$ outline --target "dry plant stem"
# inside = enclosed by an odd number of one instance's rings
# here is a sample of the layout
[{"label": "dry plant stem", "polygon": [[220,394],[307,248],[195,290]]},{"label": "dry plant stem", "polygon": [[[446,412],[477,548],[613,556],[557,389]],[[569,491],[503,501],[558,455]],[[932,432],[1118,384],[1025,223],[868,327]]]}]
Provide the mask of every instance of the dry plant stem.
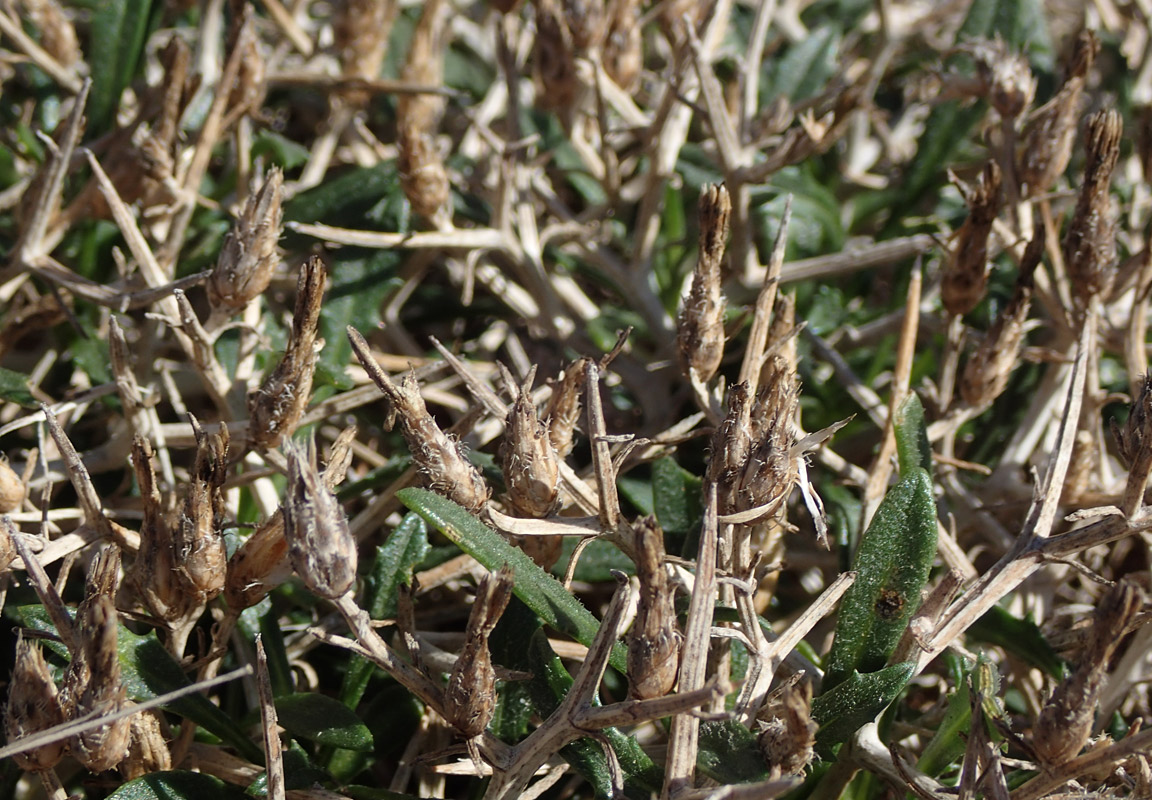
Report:
[{"label": "dry plant stem", "polygon": [[29,579],[65,647],[73,654],[78,652],[74,624],[71,616],[51,581],[45,572],[38,557],[29,549],[24,536],[20,534],[9,518],[5,516],[0,521],[4,526],[22,562]]},{"label": "dry plant stem", "polygon": [[[6,11],[0,11],[0,32],[11,39],[18,49],[58,84],[72,94],[79,94],[86,90],[86,80],[80,77],[79,70],[62,65],[30,37],[26,34],[18,21],[11,18]],[[82,107],[86,104],[81,100],[78,105]]]},{"label": "dry plant stem", "polygon": [[262,730],[266,760],[267,797],[271,800],[285,800],[285,781],[283,761],[272,688],[268,672],[267,658],[261,635],[257,634],[256,639],[256,676],[260,705]]},{"label": "dry plant stem", "polygon": [[756,300],[752,325],[737,382],[747,382],[749,398],[756,396],[767,347],[772,315],[787,241],[787,234],[792,214],[792,198],[790,194],[786,199],[773,249],[763,283]]},{"label": "dry plant stem", "polygon": [[[705,683],[712,616],[717,597],[716,579],[718,532],[716,485],[712,482],[707,488],[703,522],[696,567],[696,577],[690,603],[684,635],[678,691],[684,693],[701,689]],[[661,800],[669,800],[692,788],[698,745],[700,719],[690,714],[680,714],[673,718],[669,738],[668,757]]]},{"label": "dry plant stem", "polygon": [[896,355],[892,387],[881,447],[870,473],[864,496],[862,530],[866,528],[885,493],[892,467],[892,456],[895,451],[895,432],[893,421],[897,410],[906,397],[910,387],[910,377],[918,331],[920,298],[922,283],[922,272],[918,262],[911,273],[905,308],[906,312]]},{"label": "dry plant stem", "polygon": [[101,502],[86,467],[55,416],[47,405],[41,403],[41,410],[44,415],[51,435],[59,450],[69,477],[85,515],[85,521],[97,530],[105,541],[111,542],[118,541],[111,522],[104,513]]},{"label": "dry plant stem", "polygon": [[1152,729],[1146,729],[1105,747],[1094,749],[1066,763],[1054,772],[1039,775],[1011,792],[1010,796],[1011,800],[1039,800],[1065,784],[1084,775],[1111,768],[1137,753],[1145,752],[1152,744]]},{"label": "dry plant stem", "polygon": [[1017,544],[951,607],[925,645],[919,664],[921,668],[957,638],[977,619],[1043,564],[1038,556],[1051,532],[1070,459],[1080,415],[1090,344],[1093,340],[1096,323],[1095,314],[1089,310],[1076,351],[1076,356],[1069,382],[1059,434],[1042,485],[1037,488],[1030,511]]},{"label": "dry plant stem", "polygon": [[588,421],[588,435],[591,441],[593,468],[596,476],[599,504],[599,516],[603,532],[612,536],[623,538],[629,553],[633,548],[632,535],[622,515],[616,487],[616,475],[606,431],[599,385],[599,369],[594,361],[589,360],[585,365],[585,397]]}]

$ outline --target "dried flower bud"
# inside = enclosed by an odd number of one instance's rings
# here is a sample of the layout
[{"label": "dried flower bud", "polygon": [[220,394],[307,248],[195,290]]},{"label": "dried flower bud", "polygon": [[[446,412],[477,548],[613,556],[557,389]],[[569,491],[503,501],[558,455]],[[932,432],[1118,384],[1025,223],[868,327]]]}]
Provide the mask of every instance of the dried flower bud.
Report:
[{"label": "dried flower bud", "polygon": [[288,459],[288,485],[283,506],[285,534],[293,567],[310,591],[322,597],[333,599],[345,595],[355,584],[358,562],[356,542],[350,531],[345,514],[334,494],[324,485],[315,468],[311,451],[301,451],[292,441],[286,441],[285,448]]},{"label": "dried flower bud", "polygon": [[689,293],[685,301],[679,318],[678,342],[681,361],[687,375],[695,374],[700,381],[705,383],[714,376],[722,361],[724,344],[724,299],[721,289],[721,270],[731,211],[731,202],[727,189],[721,185],[707,187],[701,196],[699,206],[700,239],[698,259]]},{"label": "dried flower bud", "polygon": [[1027,197],[1034,197],[1049,190],[1067,167],[1076,133],[1076,124],[1087,74],[1099,49],[1099,42],[1091,31],[1084,31],[1077,41],[1065,82],[1055,97],[1035,112],[1024,130],[1017,171],[1017,177]]},{"label": "dried flower bud", "polygon": [[543,518],[556,509],[558,496],[558,460],[549,440],[547,428],[539,419],[530,394],[532,374],[519,391],[508,413],[504,441],[501,448],[502,469],[508,490],[508,501],[514,511],[524,517]]},{"label": "dried flower bud", "polygon": [[1131,406],[1128,420],[1122,428],[1112,421],[1112,431],[1116,441],[1119,454],[1125,465],[1130,467],[1141,460],[1141,452],[1152,449],[1152,373],[1140,377],[1137,381],[1139,387],[1138,394]]},{"label": "dried flower bud", "polygon": [[1045,239],[1044,229],[1040,225],[1025,252],[1012,298],[999,314],[976,351],[967,362],[960,383],[960,392],[965,402],[976,408],[986,408],[1003,392],[1017,363],[1025,333],[1032,295],[1033,273],[1042,256]]},{"label": "dried flower bud", "polygon": [[272,169],[257,192],[249,196],[242,212],[225,238],[216,265],[208,279],[206,289],[214,313],[230,316],[242,310],[266,290],[279,262],[277,244],[282,231],[282,172],[278,167]]},{"label": "dried flower bud", "polygon": [[[335,5],[333,22],[334,48],[339,57],[343,73],[346,77],[372,80],[378,77],[384,60],[389,35],[400,4],[394,0],[342,0]],[[369,99],[370,95],[362,90],[353,90],[345,93],[346,100],[354,105],[361,105]]]},{"label": "dried flower bud", "polygon": [[814,756],[815,733],[818,727],[811,717],[812,688],[810,683],[804,681],[798,684],[790,683],[784,685],[778,695],[767,703],[758,716],[765,718],[759,738],[759,745],[774,778],[800,774]]},{"label": "dried flower bud", "polygon": [[737,509],[737,499],[741,475],[744,469],[752,443],[750,419],[752,405],[747,381],[730,386],[728,391],[726,417],[713,435],[707,475],[708,482],[716,484],[718,509],[720,514],[729,514]]},{"label": "dried flower bud", "polygon": [[223,589],[227,558],[222,533],[224,504],[221,488],[227,476],[227,459],[229,439],[227,427],[221,424],[219,433],[207,435],[193,416],[191,420],[197,444],[197,451],[178,524],[174,532],[174,549],[175,567],[195,605],[200,606],[217,596]]},{"label": "dried flower bud", "polygon": [[149,611],[159,619],[170,622],[182,619],[199,606],[186,590],[183,581],[176,571],[176,547],[168,517],[163,510],[154,472],[152,446],[137,434],[133,440],[132,460],[143,504],[143,520],[140,531],[140,545],[127,579]]},{"label": "dried flower bud", "polygon": [[7,513],[19,510],[25,497],[25,487],[19,476],[10,466],[6,457],[0,457],[0,513]]},{"label": "dried flower bud", "polygon": [[321,307],[327,281],[326,269],[322,260],[314,255],[304,263],[298,278],[296,300],[291,334],[281,361],[260,387],[249,396],[249,441],[257,450],[276,447],[283,438],[293,433],[309,401],[318,352],[323,343],[317,336]]},{"label": "dried flower bud", "polygon": [[999,210],[1001,177],[1000,170],[995,161],[988,161],[978,183],[965,194],[970,213],[956,235],[956,244],[942,277],[941,295],[944,306],[953,316],[961,316],[972,311],[985,296],[987,282],[988,238]]},{"label": "dried flower bud", "polygon": [[605,39],[602,59],[606,73],[619,87],[627,92],[635,90],[643,64],[643,43],[639,4],[636,0],[617,0],[613,4],[612,14]]},{"label": "dried flower bud", "polygon": [[575,50],[582,54],[600,45],[605,33],[605,15],[604,0],[562,0],[564,19],[571,36]]},{"label": "dried flower bud", "polygon": [[[17,638],[15,661],[10,681],[5,718],[6,739],[11,743],[64,723],[66,719],[58,691],[39,646],[24,640],[22,635]],[[51,769],[61,760],[66,742],[60,740],[14,755],[15,762],[23,770],[42,771]]]},{"label": "dried flower bud", "polygon": [[[254,606],[270,592],[290,578],[292,569],[285,532],[284,514],[281,508],[259,525],[253,533],[235,552],[229,560],[224,595],[225,601],[232,610],[237,611]],[[323,475],[323,483],[330,492],[344,479],[351,457],[350,445],[355,436],[356,429],[353,425],[342,432],[333,445],[331,457]]]},{"label": "dried flower bud", "polygon": [[797,466],[791,450],[795,442],[793,427],[799,391],[795,375],[780,357],[772,357],[769,361],[777,366],[776,374],[758,394],[751,416],[751,435],[754,443],[741,477],[738,495],[738,510],[764,509],[764,517],[774,516],[786,499],[797,479]]},{"label": "dried flower bud", "polygon": [[149,710],[132,715],[129,719],[129,747],[127,757],[117,766],[124,779],[128,781],[157,772],[163,772],[172,769],[171,755],[161,727],[161,717],[157,711]]},{"label": "dried flower bud", "polygon": [[1022,53],[1014,52],[1001,38],[975,42],[970,48],[976,67],[982,90],[1002,119],[1011,120],[1019,116],[1032,102],[1036,87],[1036,81],[1032,74],[1026,57]]},{"label": "dried flower bud", "polygon": [[1042,710],[1035,728],[1033,743],[1036,753],[1046,765],[1058,766],[1074,758],[1086,744],[1091,734],[1098,698],[1113,654],[1124,637],[1125,629],[1144,604],[1144,594],[1138,585],[1129,579],[1123,579],[1107,591],[1096,608],[1089,642],[1076,670],[1059,684]]},{"label": "dried flower bud", "polygon": [[496,702],[495,671],[491,661],[488,640],[511,597],[513,585],[513,570],[506,564],[498,573],[484,577],[480,583],[467,626],[465,643],[449,677],[444,697],[444,711],[446,720],[469,738],[481,735],[491,721]]},{"label": "dried flower bud", "polygon": [[640,587],[637,614],[628,638],[628,672],[631,698],[642,699],[660,697],[670,692],[675,684],[679,666],[681,635],[678,631],[672,591],[664,563],[663,532],[653,517],[647,517],[638,521],[635,527],[635,552],[637,575]]},{"label": "dried flower bud", "polygon": [[414,126],[405,124],[400,129],[397,143],[398,149],[397,167],[400,175],[401,186],[413,210],[425,219],[438,223],[450,219],[450,184],[442,159],[437,151],[433,135]]},{"label": "dried flower bud", "polygon": [[558,457],[565,458],[573,449],[573,435],[579,421],[581,408],[580,398],[584,380],[584,369],[590,359],[583,357],[571,363],[553,385],[553,392],[545,412],[549,440]]},{"label": "dried flower bud", "polygon": [[554,110],[568,110],[574,106],[581,89],[576,67],[576,50],[561,8],[556,0],[535,0],[537,29],[532,53],[538,85],[537,102],[543,108]]},{"label": "dried flower bud", "polygon": [[1115,245],[1115,219],[1109,194],[1111,178],[1118,159],[1122,125],[1119,114],[1113,110],[1096,112],[1089,120],[1085,174],[1076,208],[1067,232],[1063,248],[1066,267],[1076,300],[1085,303],[1090,297],[1108,292],[1114,279]]},{"label": "dried flower bud", "polygon": [[[111,596],[101,593],[87,599],[79,611],[80,635],[84,658],[89,668],[89,677],[82,689],[72,692],[75,702],[71,712],[76,717],[88,714],[105,715],[116,712],[127,702],[125,686],[121,683],[119,658],[117,648],[117,615]],[[130,720],[126,717],[78,734],[70,740],[72,754],[92,772],[102,772],[117,766],[127,754],[130,735]]]},{"label": "dried flower bud", "polygon": [[58,0],[20,0],[29,20],[38,31],[40,46],[65,69],[75,67],[80,60],[82,55],[75,29]]},{"label": "dried flower bud", "polygon": [[415,463],[432,488],[470,511],[478,511],[486,505],[490,493],[479,471],[467,459],[460,443],[443,432],[427,411],[415,376],[409,372],[398,386],[387,376],[374,359],[367,343],[355,328],[348,327],[348,334],[357,357],[381,392],[389,399],[394,413],[399,416],[404,437],[411,451]]}]

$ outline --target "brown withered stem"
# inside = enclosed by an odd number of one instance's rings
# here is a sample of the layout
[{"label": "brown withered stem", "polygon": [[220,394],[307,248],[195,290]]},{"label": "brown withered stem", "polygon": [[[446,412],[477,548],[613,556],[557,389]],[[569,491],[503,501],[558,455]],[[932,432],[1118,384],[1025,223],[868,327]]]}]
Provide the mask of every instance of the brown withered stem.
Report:
[{"label": "brown withered stem", "polygon": [[699,253],[689,294],[685,299],[679,318],[678,331],[678,345],[682,367],[686,375],[706,383],[714,376],[721,363],[724,347],[724,314],[725,302],[721,287],[721,271],[732,208],[728,190],[722,185],[713,185],[705,189],[700,198],[698,210],[700,230]]},{"label": "brown withered stem", "polygon": [[488,643],[489,638],[510,600],[513,586],[513,571],[506,564],[497,574],[486,576],[480,583],[470,614],[465,634],[465,643],[449,677],[444,696],[445,719],[467,737],[473,738],[482,734],[491,720],[495,709],[496,697],[495,674]]},{"label": "brown withered stem", "polygon": [[323,261],[316,255],[305,261],[298,278],[296,302],[291,332],[283,357],[275,369],[248,399],[249,418],[249,442],[257,449],[275,448],[286,437],[293,433],[309,400],[318,352],[323,343],[318,337],[318,327],[322,302],[327,282],[327,271]]},{"label": "brown withered stem", "polygon": [[213,313],[206,327],[212,331],[228,317],[242,310],[265,291],[279,263],[277,247],[282,230],[282,171],[277,167],[271,170],[257,192],[250,195],[240,215],[225,238],[215,266],[205,286]]},{"label": "brown withered stem", "polygon": [[640,585],[637,614],[628,637],[628,673],[631,698],[647,699],[667,695],[675,685],[679,666],[679,653],[682,636],[678,630],[673,600],[673,594],[664,563],[663,531],[652,516],[640,520],[634,525],[636,541],[635,551],[637,576]]},{"label": "brown withered stem", "polygon": [[1067,70],[1067,76],[1061,89],[1048,103],[1036,110],[1027,124],[1022,139],[1017,170],[1017,176],[1024,197],[1034,197],[1048,191],[1063,173],[1071,156],[1086,77],[1099,50],[1099,42],[1092,32],[1085,31],[1080,34]]},{"label": "brown withered stem", "polygon": [[417,466],[431,488],[471,511],[478,511],[486,505],[490,492],[479,471],[466,458],[461,444],[443,432],[428,412],[415,377],[412,373],[405,375],[398,387],[375,360],[367,343],[359,332],[349,326],[348,334],[357,358],[380,390],[388,399],[391,405],[391,412],[400,418],[402,432]]},{"label": "brown withered stem", "polygon": [[979,180],[965,195],[970,214],[957,232],[954,248],[943,273],[941,285],[941,296],[944,307],[954,316],[962,316],[972,311],[985,296],[987,282],[988,238],[1000,207],[1001,171],[993,160],[985,165]]},{"label": "brown withered stem", "polygon": [[304,450],[288,440],[285,447],[288,459],[288,484],[283,505],[284,529],[293,567],[310,591],[322,597],[333,599],[345,595],[355,584],[358,561],[356,542],[349,529],[347,518],[339,502],[317,473],[312,448]]},{"label": "brown withered stem", "polygon": [[1065,238],[1063,250],[1066,267],[1076,300],[1082,307],[1093,296],[1108,294],[1115,276],[1116,245],[1115,218],[1109,194],[1112,174],[1117,163],[1122,127],[1121,118],[1115,110],[1094,113],[1088,123],[1086,147],[1087,154],[1084,178],[1077,204]]},{"label": "brown withered stem", "polygon": [[1098,698],[1113,654],[1123,639],[1124,630],[1144,604],[1144,591],[1133,581],[1125,578],[1106,592],[1094,614],[1091,637],[1075,671],[1060,683],[1041,712],[1033,736],[1033,747],[1045,765],[1058,766],[1074,758],[1087,742],[1092,730]]},{"label": "brown withered stem", "polygon": [[1013,295],[991,326],[984,338],[965,366],[959,386],[962,398],[972,407],[984,408],[991,404],[1005,389],[1013,370],[1016,366],[1026,331],[1026,324],[1031,305],[1033,285],[1033,274],[1041,259],[1045,244],[1045,230],[1041,224],[1026,249],[1021,263]]}]

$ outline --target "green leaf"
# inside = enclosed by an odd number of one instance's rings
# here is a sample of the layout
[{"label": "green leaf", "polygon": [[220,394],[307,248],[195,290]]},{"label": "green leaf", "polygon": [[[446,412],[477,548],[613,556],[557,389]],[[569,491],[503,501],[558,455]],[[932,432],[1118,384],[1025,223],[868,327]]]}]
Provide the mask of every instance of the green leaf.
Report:
[{"label": "green leaf", "polygon": [[701,499],[702,480],[681,467],[669,456],[655,462],[652,466],[652,489],[656,515],[661,527],[666,534],[687,535],[698,529],[703,515]]},{"label": "green leaf", "polygon": [[897,697],[911,677],[915,669],[915,662],[904,662],[878,671],[865,674],[854,671],[843,681],[830,690],[824,692],[812,702],[812,718],[821,726],[816,735],[817,749],[823,753],[828,753],[832,747],[848,740],[860,727],[873,719]]},{"label": "green leaf", "polygon": [[936,727],[936,733],[925,748],[917,764],[917,768],[929,776],[936,777],[953,765],[964,753],[972,719],[971,697],[967,675],[948,697],[948,707],[943,718]]},{"label": "green leaf", "polygon": [[830,24],[816,29],[787,50],[784,56],[777,61],[769,59],[764,63],[775,64],[770,96],[761,91],[762,103],[766,106],[780,96],[794,103],[808,99],[824,90],[837,68],[836,57],[840,42],[840,35]]},{"label": "green leaf", "polygon": [[252,157],[264,157],[269,163],[277,165],[286,170],[301,166],[307,161],[310,155],[309,149],[273,131],[262,130],[253,139],[251,151]]},{"label": "green leaf", "polygon": [[345,333],[349,325],[365,331],[375,328],[379,320],[379,310],[386,297],[403,282],[396,274],[402,258],[398,251],[391,250],[368,251],[362,258],[351,258],[333,263],[330,276],[330,287],[322,307],[319,325],[320,333],[326,343],[320,353],[318,368],[336,388],[341,389],[351,384],[344,371],[351,358],[351,346]]},{"label": "green leaf", "polygon": [[26,408],[37,408],[37,401],[30,391],[27,376],[15,371],[0,367],[0,399],[17,404]]},{"label": "green leaf", "polygon": [[931,475],[933,467],[931,446],[928,439],[922,403],[916,393],[910,393],[900,406],[894,420],[895,437],[897,446],[900,476],[905,476],[917,468],[923,469]]},{"label": "green leaf", "polygon": [[[496,572],[507,563],[515,572],[513,592],[547,624],[589,646],[600,627],[596,618],[552,576],[545,572],[520,550],[511,546],[493,530],[457,504],[429,490],[414,488],[406,488],[396,493],[398,498],[459,547],[489,569]],[[622,644],[616,643],[609,664],[622,673],[626,673],[626,651]]]},{"label": "green leaf", "polygon": [[238,789],[225,783],[219,779],[204,773],[180,770],[162,772],[155,772],[126,783],[108,796],[108,800],[202,800],[209,797],[215,800],[245,800],[245,794]]},{"label": "green leaf", "polygon": [[[329,779],[328,774],[312,762],[307,753],[297,741],[293,740],[282,750],[282,757],[286,789],[308,789]],[[264,797],[267,793],[267,772],[264,772],[247,787],[246,794],[250,797]]]},{"label": "green leaf", "polygon": [[971,640],[997,645],[1031,665],[1040,669],[1057,680],[1063,677],[1066,665],[1045,638],[1036,623],[1030,619],[1019,619],[1000,606],[994,606],[966,630],[966,637]]},{"label": "green leaf", "polygon": [[98,5],[91,18],[87,61],[91,66],[92,87],[89,94],[87,132],[90,138],[103,133],[114,123],[122,92],[135,76],[144,48],[153,11],[154,0],[106,0]]},{"label": "green leaf", "polygon": [[719,721],[707,721],[700,724],[697,765],[707,776],[723,784],[746,783],[769,779],[768,769],[755,736],[751,731],[736,721],[731,719]]},{"label": "green leaf", "polygon": [[335,699],[315,693],[296,693],[275,699],[278,723],[293,735],[325,745],[362,752],[370,752],[373,747],[373,737],[368,728],[352,710]]},{"label": "green leaf", "polygon": [[[191,685],[182,668],[156,638],[154,632],[140,637],[120,625],[118,639],[118,649],[122,672],[122,682],[131,700],[138,701],[146,700]],[[237,749],[239,753],[255,763],[264,764],[264,755],[262,748],[251,741],[235,721],[200,693],[191,693],[167,704],[163,707],[194,722]]]},{"label": "green leaf", "polygon": [[920,601],[920,593],[926,583],[937,548],[937,520],[931,480],[927,472],[919,467],[911,469],[884,497],[862,538],[853,563],[857,578],[842,599],[834,638],[823,682],[824,692],[834,688],[854,672],[872,673],[884,667]]}]

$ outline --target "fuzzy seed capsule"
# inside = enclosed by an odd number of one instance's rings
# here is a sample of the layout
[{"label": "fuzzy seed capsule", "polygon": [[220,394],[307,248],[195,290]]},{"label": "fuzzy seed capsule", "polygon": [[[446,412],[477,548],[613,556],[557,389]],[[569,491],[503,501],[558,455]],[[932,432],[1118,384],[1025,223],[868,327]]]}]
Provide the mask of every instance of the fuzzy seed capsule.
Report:
[{"label": "fuzzy seed capsule", "polygon": [[495,671],[491,661],[488,640],[511,598],[513,583],[513,570],[506,564],[497,574],[483,577],[469,616],[464,647],[450,674],[444,697],[444,709],[446,720],[469,739],[481,735],[492,719],[496,701]]},{"label": "fuzzy seed capsule", "polygon": [[266,291],[279,263],[277,246],[282,230],[282,170],[273,167],[258,191],[249,197],[242,212],[225,239],[215,266],[206,284],[207,295],[214,311],[230,315],[242,310]]},{"label": "fuzzy seed capsule", "polygon": [[591,360],[583,356],[567,366],[553,386],[553,392],[545,412],[549,440],[553,449],[559,458],[565,458],[572,450],[574,433],[580,417],[581,406],[580,399],[584,381],[583,377],[586,365]]},{"label": "fuzzy seed capsule", "polygon": [[1130,467],[1140,460],[1141,451],[1152,447],[1152,373],[1138,377],[1139,392],[1131,405],[1128,420],[1122,428],[1112,421],[1112,431],[1116,441],[1119,454],[1126,465]]},{"label": "fuzzy seed capsule", "polygon": [[196,605],[202,605],[218,595],[223,589],[227,557],[222,532],[224,512],[223,484],[227,476],[227,461],[229,442],[227,427],[221,424],[219,432],[211,435],[205,433],[193,417],[193,430],[197,443],[197,452],[179,520],[174,532],[173,545],[175,568]]},{"label": "fuzzy seed capsule", "polygon": [[333,599],[343,596],[353,587],[356,577],[358,558],[356,543],[348,527],[347,517],[335,496],[323,483],[314,466],[311,452],[303,451],[289,440],[285,445],[288,462],[288,485],[283,506],[285,534],[293,567],[310,591],[322,597]]},{"label": "fuzzy seed capsule", "polygon": [[800,774],[814,757],[815,735],[818,727],[811,717],[812,688],[810,682],[804,681],[798,684],[792,683],[786,684],[775,698],[771,698],[758,715],[762,720],[758,743],[774,777],[780,777]]},{"label": "fuzzy seed capsule", "polygon": [[1064,259],[1075,297],[1082,303],[1092,296],[1108,293],[1115,277],[1116,243],[1115,218],[1109,193],[1111,178],[1118,159],[1122,125],[1119,114],[1114,109],[1093,114],[1088,123],[1085,174],[1078,201],[1064,243]]},{"label": "fuzzy seed capsule", "polygon": [[628,673],[631,697],[635,699],[650,699],[668,694],[675,685],[679,667],[680,646],[682,637],[678,629],[672,593],[664,563],[663,532],[653,517],[645,517],[636,523],[636,567],[640,589],[637,614],[628,638]]},{"label": "fuzzy seed capsule", "polygon": [[248,397],[250,443],[259,450],[277,447],[284,437],[293,433],[309,401],[318,353],[324,342],[317,337],[322,302],[327,283],[326,267],[319,257],[313,256],[306,261],[298,277],[296,300],[291,334],[282,359],[258,390]]},{"label": "fuzzy seed capsule", "polygon": [[525,517],[543,518],[556,509],[558,495],[558,460],[547,435],[547,429],[540,420],[531,399],[530,380],[520,390],[508,413],[505,436],[501,451],[502,468],[508,491],[508,501],[516,513]]},{"label": "fuzzy seed capsule", "polygon": [[7,513],[19,510],[25,497],[25,487],[19,476],[10,466],[6,458],[0,457],[0,513]]},{"label": "fuzzy seed capsule", "polygon": [[708,470],[708,481],[716,485],[718,509],[720,514],[729,514],[737,510],[740,477],[745,466],[752,443],[750,418],[752,407],[748,383],[742,382],[730,387],[728,391],[726,416],[713,435]]},{"label": "fuzzy seed capsule", "polygon": [[[104,715],[116,712],[127,703],[125,686],[121,683],[119,659],[117,649],[117,615],[111,596],[102,593],[88,598],[80,609],[80,633],[83,656],[88,665],[89,677],[83,688],[72,693],[75,698],[72,715],[77,717],[89,714]],[[74,756],[92,772],[102,772],[116,767],[127,755],[130,736],[130,720],[125,717],[97,728],[88,730],[71,738],[70,747]]]},{"label": "fuzzy seed capsule", "polygon": [[128,755],[117,767],[126,782],[157,772],[169,771],[172,767],[171,754],[161,726],[161,718],[157,711],[148,710],[136,714],[129,718],[130,728]]},{"label": "fuzzy seed capsule", "polygon": [[678,328],[678,343],[681,360],[686,374],[694,374],[703,382],[710,380],[719,368],[723,356],[724,340],[724,312],[725,302],[721,287],[721,268],[729,226],[731,211],[731,200],[726,188],[721,185],[708,187],[701,196],[699,206],[700,239],[698,260],[693,276],[691,288],[681,311]]},{"label": "fuzzy seed capsule", "polygon": [[740,479],[738,494],[739,511],[764,507],[764,517],[775,515],[791,491],[797,478],[797,467],[791,451],[795,438],[792,427],[799,395],[799,388],[794,374],[780,357],[774,356],[769,361],[776,366],[773,379],[759,392],[752,410],[750,429],[753,445]]},{"label": "fuzzy seed capsule", "polygon": [[143,519],[140,530],[140,545],[132,566],[127,573],[126,580],[152,614],[163,621],[172,622],[182,619],[198,607],[176,569],[176,547],[169,518],[162,506],[154,471],[152,446],[138,434],[134,438],[131,458],[135,471],[143,506]]},{"label": "fuzzy seed capsule", "polygon": [[[22,635],[17,638],[15,661],[8,688],[8,701],[5,713],[6,737],[9,744],[65,722],[65,714],[58,691],[39,646],[24,640]],[[66,741],[60,740],[13,756],[14,761],[22,769],[30,771],[43,771],[53,768],[62,757]]]},{"label": "fuzzy seed capsule", "polygon": [[977,184],[968,191],[966,199],[969,209],[968,217],[957,232],[955,248],[942,276],[941,297],[945,307],[952,316],[962,316],[972,311],[984,297],[987,285],[988,239],[999,210],[1001,178],[1000,169],[994,161],[988,161]]}]

